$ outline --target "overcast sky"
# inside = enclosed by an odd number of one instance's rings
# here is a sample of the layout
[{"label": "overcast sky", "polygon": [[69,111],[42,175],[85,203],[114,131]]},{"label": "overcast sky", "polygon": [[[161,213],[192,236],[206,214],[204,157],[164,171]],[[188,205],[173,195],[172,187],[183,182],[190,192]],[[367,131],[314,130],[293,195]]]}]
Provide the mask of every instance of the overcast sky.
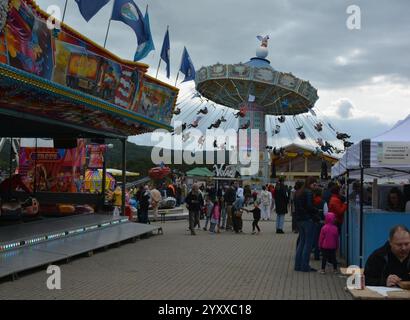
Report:
[{"label": "overcast sky", "polygon": [[[374,136],[386,130],[410,113],[410,63],[409,59],[410,45],[410,1],[406,0],[256,0],[252,1],[240,0],[158,0],[144,1],[134,0],[144,13],[148,2],[152,30],[156,49],[143,62],[150,65],[149,74],[155,75],[165,30],[169,24],[171,41],[172,81],[164,77],[165,67],[161,68],[160,79],[173,84],[180,61],[183,47],[187,47],[196,68],[217,63],[232,63],[245,62],[255,55],[255,50],[259,44],[255,35],[269,35],[270,61],[275,70],[290,72],[303,79],[308,80],[317,88],[320,98],[316,105],[319,116],[330,121],[336,128],[351,133],[354,141]],[[74,1],[69,0],[65,22],[98,43],[103,44],[113,0],[88,23],[83,20]],[[119,22],[112,22],[107,48],[123,58],[132,59],[136,48],[136,37],[131,29]],[[361,8],[361,30],[349,30],[346,25],[349,14],[345,11],[353,3]],[[53,4],[64,6],[64,0],[37,0],[39,5],[44,9]],[[145,138],[131,139],[141,143]],[[179,96],[183,96],[188,89],[184,88]]]}]

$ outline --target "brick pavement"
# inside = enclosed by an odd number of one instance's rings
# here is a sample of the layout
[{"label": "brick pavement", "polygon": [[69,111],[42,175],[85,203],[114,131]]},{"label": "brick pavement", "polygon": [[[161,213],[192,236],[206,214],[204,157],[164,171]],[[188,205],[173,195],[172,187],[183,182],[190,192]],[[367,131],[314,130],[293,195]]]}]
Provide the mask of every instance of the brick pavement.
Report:
[{"label": "brick pavement", "polygon": [[[260,222],[262,231],[261,235],[251,235],[251,221],[244,221],[244,235],[225,232],[216,235],[200,230],[195,237],[189,235],[186,221],[171,221],[163,224],[164,235],[155,236],[97,253],[90,258],[82,257],[61,265],[62,277],[62,290],[51,291],[46,288],[47,275],[44,268],[23,275],[16,281],[1,281],[0,286],[0,299],[199,299],[351,299],[344,290],[345,278],[331,274],[321,275],[317,273],[301,273],[293,271],[293,259],[297,235],[290,233],[290,223],[286,222],[285,235],[276,235],[274,222]],[[318,262],[312,262],[312,266],[319,267]]]}]

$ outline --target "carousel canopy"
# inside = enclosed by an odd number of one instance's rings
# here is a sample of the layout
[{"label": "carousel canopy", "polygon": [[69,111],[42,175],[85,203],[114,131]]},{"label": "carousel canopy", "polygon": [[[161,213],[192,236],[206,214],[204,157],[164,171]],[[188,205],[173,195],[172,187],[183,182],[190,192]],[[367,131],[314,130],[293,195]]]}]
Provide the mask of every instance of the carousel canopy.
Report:
[{"label": "carousel canopy", "polygon": [[212,66],[204,67],[197,71],[196,82],[196,89],[202,96],[222,105],[237,109],[244,103],[251,101],[264,108],[266,113],[273,115],[294,115],[308,112],[314,105],[318,99],[317,90],[307,81],[302,80],[298,78],[291,73],[285,73],[279,72],[273,69],[268,60],[256,57],[244,64],[236,64],[232,65],[218,64]]}]

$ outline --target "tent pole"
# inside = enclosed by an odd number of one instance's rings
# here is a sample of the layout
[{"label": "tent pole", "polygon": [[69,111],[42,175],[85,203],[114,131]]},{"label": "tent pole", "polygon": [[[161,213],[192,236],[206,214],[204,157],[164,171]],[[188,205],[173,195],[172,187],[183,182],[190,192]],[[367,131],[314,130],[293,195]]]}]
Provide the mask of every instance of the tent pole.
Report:
[{"label": "tent pole", "polygon": [[105,202],[106,184],[106,156],[107,150],[105,150],[105,152],[103,156],[103,161],[102,176],[101,197],[102,205],[103,210],[105,206]]},{"label": "tent pole", "polygon": [[[363,204],[364,198],[364,170],[363,165],[361,162],[360,177],[360,244],[360,252],[360,257],[359,255],[360,261],[360,268],[364,267],[363,266],[363,228],[364,230],[363,221],[363,208],[364,202]],[[362,150],[361,153],[362,155]]]},{"label": "tent pole", "polygon": [[346,193],[346,200],[348,205],[347,206],[346,217],[345,221],[346,225],[346,258],[347,266],[351,265],[350,264],[349,257],[349,226],[350,206],[350,201],[349,196],[350,192],[349,187],[349,171],[347,168],[346,177],[346,186],[347,184]]},{"label": "tent pole", "polygon": [[121,214],[124,215],[125,215],[125,202],[126,196],[125,198],[126,186],[126,138],[122,138],[124,139],[121,139],[122,145],[122,201]]},{"label": "tent pole", "polygon": [[11,188],[12,182],[11,184],[12,172],[12,165],[13,153],[13,149],[12,144],[13,139],[11,136],[10,141],[10,149],[9,166],[9,180],[8,195],[10,199],[11,197]]}]

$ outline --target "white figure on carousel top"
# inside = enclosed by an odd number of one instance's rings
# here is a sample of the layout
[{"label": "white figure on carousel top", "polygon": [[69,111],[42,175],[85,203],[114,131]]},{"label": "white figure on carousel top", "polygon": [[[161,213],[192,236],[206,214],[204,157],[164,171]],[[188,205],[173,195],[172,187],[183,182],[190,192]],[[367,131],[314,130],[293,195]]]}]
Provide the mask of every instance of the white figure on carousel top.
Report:
[{"label": "white figure on carousel top", "polygon": [[261,47],[263,47],[267,48],[268,46],[268,40],[270,39],[268,35],[264,37],[259,35],[258,37],[257,35],[257,39],[261,41]]},{"label": "white figure on carousel top", "polygon": [[268,45],[269,35],[268,35],[264,37],[259,35],[257,38],[261,43],[260,47],[257,49],[256,54],[257,57],[265,60],[268,55]]}]

